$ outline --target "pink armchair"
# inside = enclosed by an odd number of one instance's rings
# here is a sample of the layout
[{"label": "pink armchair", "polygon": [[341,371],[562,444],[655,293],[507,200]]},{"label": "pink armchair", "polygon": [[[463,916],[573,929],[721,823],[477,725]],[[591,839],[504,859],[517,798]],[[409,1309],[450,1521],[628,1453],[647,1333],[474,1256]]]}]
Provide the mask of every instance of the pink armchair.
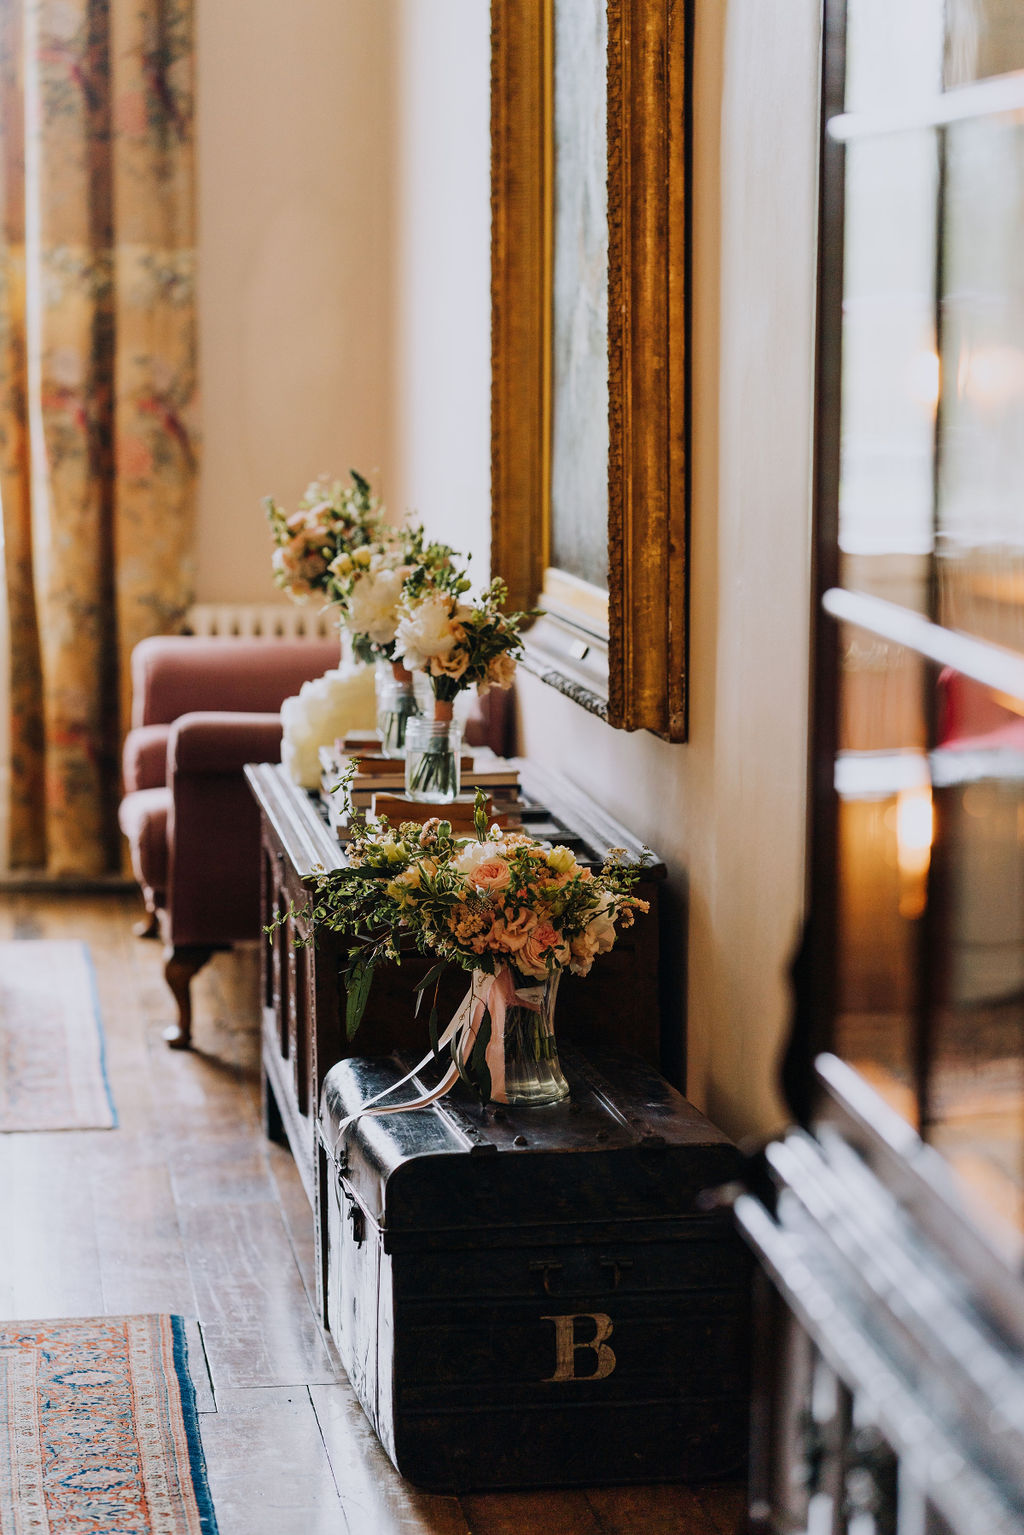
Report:
[{"label": "pink armchair", "polygon": [[124,789],[118,820],[129,844],[133,871],[143,893],[149,920],[136,930],[165,942],[165,977],[176,1002],[179,1020],[164,1033],[171,1047],[187,1048],[191,1041],[190,981],[215,951],[259,936],[259,819],[241,770],[246,762],[278,760],[281,740],[280,705],[306,682],[338,664],[339,641],[176,637],[157,637],[141,642],[132,653],[132,725],[123,752]]},{"label": "pink armchair", "polygon": [[[260,833],[258,812],[242,773],[246,762],[279,760],[281,739],[280,705],[304,683],[338,664],[339,641],[178,637],[159,637],[141,641],[132,654],[132,724],[123,751],[124,794],[118,815],[149,916],[137,930],[141,936],[161,936],[165,945],[165,978],[178,1006],[178,1021],[163,1033],[171,1048],[188,1048],[192,1040],[191,981],[214,952],[260,936]],[[509,748],[512,712],[510,695],[494,689],[476,702],[467,726],[467,741],[505,753]]]}]

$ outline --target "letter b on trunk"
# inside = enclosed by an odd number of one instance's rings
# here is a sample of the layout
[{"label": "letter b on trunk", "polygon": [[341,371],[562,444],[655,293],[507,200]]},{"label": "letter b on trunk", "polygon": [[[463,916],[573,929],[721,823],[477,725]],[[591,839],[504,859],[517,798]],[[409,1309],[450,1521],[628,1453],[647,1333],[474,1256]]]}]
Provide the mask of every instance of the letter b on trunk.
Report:
[{"label": "letter b on trunk", "polygon": [[[606,1341],[613,1333],[612,1319],[605,1313],[578,1313],[561,1316],[546,1316],[541,1319],[551,1321],[555,1328],[556,1367],[553,1375],[545,1378],[548,1383],[575,1380],[602,1380],[611,1375],[616,1365],[616,1355]],[[593,1324],[593,1335],[577,1340],[576,1322],[588,1322]],[[578,1363],[584,1367],[577,1371]]]}]

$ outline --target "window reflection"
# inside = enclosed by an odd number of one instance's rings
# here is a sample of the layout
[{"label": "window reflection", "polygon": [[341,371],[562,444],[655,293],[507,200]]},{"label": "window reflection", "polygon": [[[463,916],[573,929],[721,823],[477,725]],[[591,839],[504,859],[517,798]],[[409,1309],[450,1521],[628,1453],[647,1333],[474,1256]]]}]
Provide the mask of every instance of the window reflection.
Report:
[{"label": "window reflection", "polygon": [[951,88],[984,78],[1024,68],[1024,39],[1019,0],[946,0],[946,41],[944,74],[946,87]]},{"label": "window reflection", "polygon": [[1019,255],[1024,246],[1024,127],[1005,117],[954,125],[946,134],[942,304],[943,376],[939,464],[938,537],[939,621],[953,627],[1024,651],[1024,276]]},{"label": "window reflection", "polygon": [[857,629],[842,632],[841,733],[835,776],[838,813],[838,974],[837,1050],[881,1091],[892,1106],[938,1146],[970,1189],[972,1205],[1012,1258],[1024,1258],[1024,721],[1020,705],[955,672],[939,671],[919,657]]}]

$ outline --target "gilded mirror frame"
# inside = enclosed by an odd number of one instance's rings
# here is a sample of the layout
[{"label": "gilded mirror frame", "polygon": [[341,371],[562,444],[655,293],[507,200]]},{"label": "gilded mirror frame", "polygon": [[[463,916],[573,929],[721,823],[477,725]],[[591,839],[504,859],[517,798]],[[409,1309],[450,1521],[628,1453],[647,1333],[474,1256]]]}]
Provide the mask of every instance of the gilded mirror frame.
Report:
[{"label": "gilded mirror frame", "polygon": [[555,155],[552,127],[553,0],[491,0],[492,318],[492,570],[507,579],[512,605],[544,610],[528,635],[527,668],[619,729],[647,729],[675,742],[687,738],[688,425],[689,162],[692,5],[671,0],[607,0],[608,78],[594,86],[606,92],[608,152],[608,362],[609,412],[608,595],[547,567],[550,515],[552,208]]}]

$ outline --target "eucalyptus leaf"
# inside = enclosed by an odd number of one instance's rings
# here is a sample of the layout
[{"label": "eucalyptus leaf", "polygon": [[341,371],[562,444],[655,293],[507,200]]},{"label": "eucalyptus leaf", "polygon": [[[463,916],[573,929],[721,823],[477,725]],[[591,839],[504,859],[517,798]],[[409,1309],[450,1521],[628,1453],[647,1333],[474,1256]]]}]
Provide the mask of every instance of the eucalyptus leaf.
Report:
[{"label": "eucalyptus leaf", "polygon": [[414,989],[421,993],[429,986],[439,980],[446,967],[446,961],[440,961],[431,967],[421,981],[417,983]]},{"label": "eucalyptus leaf", "polygon": [[490,1014],[486,1012],[481,1022],[471,1054],[470,1061],[474,1089],[483,1104],[490,1102],[491,1090],[491,1078],[486,1059],[486,1051],[491,1038],[492,1026]]},{"label": "eucalyptus leaf", "polygon": [[368,1001],[373,979],[375,967],[375,960],[356,959],[345,972],[346,990],[346,1036],[349,1041],[353,1039],[359,1027]]}]

